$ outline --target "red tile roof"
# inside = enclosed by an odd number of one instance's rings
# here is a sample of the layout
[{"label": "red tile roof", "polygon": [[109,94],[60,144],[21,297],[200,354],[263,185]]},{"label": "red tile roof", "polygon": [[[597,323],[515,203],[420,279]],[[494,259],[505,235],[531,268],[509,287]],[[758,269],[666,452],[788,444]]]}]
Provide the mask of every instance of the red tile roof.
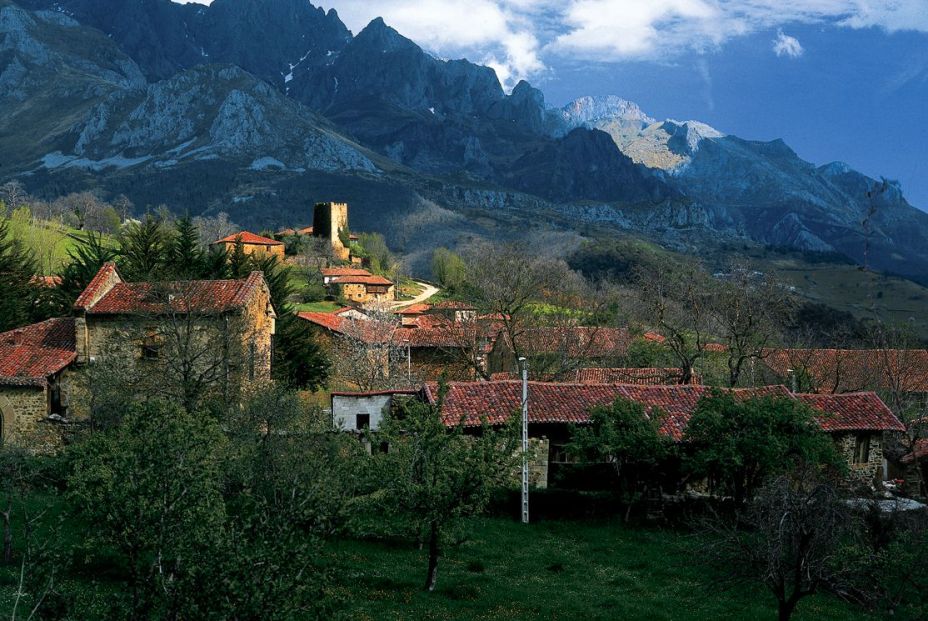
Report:
[{"label": "red tile roof", "polygon": [[54,288],[60,286],[63,281],[61,276],[55,275],[47,275],[41,276],[37,275],[32,277],[30,280],[30,284],[36,285],[49,288]]},{"label": "red tile roof", "polygon": [[[682,375],[679,368],[586,368],[577,370],[575,381],[580,384],[622,384],[645,385],[656,385],[679,384]],[[700,384],[700,378],[694,374],[691,384]]]},{"label": "red tile roof", "polygon": [[385,277],[367,274],[368,275],[347,275],[334,277],[330,282],[333,284],[358,284],[369,285],[392,286],[394,283]]},{"label": "red tile roof", "polygon": [[819,393],[840,393],[867,390],[899,390],[903,392],[928,392],[928,349],[780,349],[766,351],[764,362],[775,373],[782,378],[787,378],[789,368],[805,374],[814,385],[814,390]]},{"label": "red tile roof", "polygon": [[353,319],[336,313],[300,312],[298,317],[340,335],[350,334],[354,337],[359,337],[369,342],[381,342],[388,340],[397,346],[409,346],[413,348],[440,348],[453,349],[480,342],[487,350],[491,341],[478,325],[454,323],[443,320],[437,317],[423,316],[418,318],[416,326],[403,326],[375,320]]},{"label": "red tile roof", "polygon": [[[598,358],[623,355],[627,351],[631,338],[627,330],[618,328],[579,326],[568,326],[566,327],[556,327],[534,328],[523,331],[518,341],[523,353],[529,356],[560,353],[567,356],[577,358]],[[503,334],[503,342],[509,346],[508,335]]]},{"label": "red tile roof", "polygon": [[[591,408],[610,405],[619,397],[642,403],[648,408],[657,407],[667,414],[661,425],[661,432],[677,441],[681,440],[687,424],[700,398],[712,389],[702,386],[652,386],[563,384],[530,382],[529,393],[529,421],[534,424],[555,423],[588,423]],[[465,426],[480,426],[482,416],[492,425],[502,424],[521,408],[521,382],[515,381],[497,382],[450,382],[445,398],[443,414],[446,424],[453,425],[462,420]],[[787,398],[791,395],[783,385],[752,389],[736,389],[731,391],[739,398],[778,396]],[[426,397],[430,402],[437,403],[437,385],[428,384],[425,391]]]},{"label": "red tile roof", "polygon": [[823,429],[828,432],[853,431],[899,431],[903,432],[907,429],[874,392],[861,392],[836,395],[796,394],[796,398],[825,414],[817,418]]},{"label": "red tile roof", "polygon": [[242,231],[213,242],[213,244],[224,244],[241,242],[246,245],[277,246],[284,245],[282,242],[255,234],[247,231]]},{"label": "red tile roof", "polygon": [[396,314],[408,316],[417,315],[421,315],[426,313],[433,307],[429,304],[423,303],[417,303],[402,308],[395,312]]},{"label": "red tile roof", "polygon": [[0,334],[0,385],[31,386],[46,386],[48,377],[62,370],[76,359],[75,342],[75,326],[73,318],[56,318]]},{"label": "red tile roof", "polygon": [[337,333],[342,333],[346,321],[352,321],[338,313],[312,312],[299,312],[297,317]]},{"label": "red tile roof", "polygon": [[74,308],[77,310],[84,310],[99,299],[107,290],[108,286],[122,281],[115,264],[111,262],[106,262],[100,269],[88,285],[75,301]]},{"label": "red tile roof", "polygon": [[330,267],[328,268],[321,268],[321,274],[325,277],[356,276],[370,276],[372,275],[368,270],[350,267]]},{"label": "red tile roof", "polygon": [[119,282],[99,300],[85,309],[88,314],[158,314],[168,312],[211,314],[223,313],[243,307],[248,301],[254,291],[261,287],[264,282],[262,272],[253,272],[248,278],[237,280],[190,281],[161,283],[131,283]]}]

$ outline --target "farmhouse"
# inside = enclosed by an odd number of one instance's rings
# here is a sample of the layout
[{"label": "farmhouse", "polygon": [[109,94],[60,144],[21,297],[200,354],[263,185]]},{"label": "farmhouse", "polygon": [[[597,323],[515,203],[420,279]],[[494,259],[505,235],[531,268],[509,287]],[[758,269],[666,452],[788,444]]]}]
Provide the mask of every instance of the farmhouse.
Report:
[{"label": "farmhouse", "polygon": [[[567,463],[566,448],[572,425],[587,425],[592,408],[611,405],[616,399],[622,398],[637,402],[649,409],[658,407],[665,415],[659,431],[678,443],[682,441],[689,421],[700,399],[713,389],[704,386],[595,384],[591,385],[529,382],[529,435],[549,444],[548,467]],[[831,436],[848,461],[853,482],[868,484],[884,478],[883,440],[885,434],[904,431],[904,427],[875,393],[861,393],[823,397],[819,395],[793,394],[785,386],[769,386],[751,389],[731,389],[737,399],[776,397],[797,399],[812,407],[823,430]],[[521,410],[522,386],[517,380],[496,382],[450,382],[444,397],[442,413],[445,423],[450,426],[460,424],[475,431],[485,423],[499,427]],[[333,415],[338,412],[337,424],[346,429],[356,429],[359,421],[351,416],[367,415],[363,422],[375,430],[384,412],[389,411],[397,395],[380,394],[378,400],[370,401],[370,395],[364,395],[364,412],[351,393],[337,393],[332,400]],[[436,384],[424,384],[414,397],[435,404],[439,400]],[[371,411],[380,407],[380,417]]]},{"label": "farmhouse", "polygon": [[233,234],[216,241],[211,245],[218,246],[223,246],[227,252],[233,253],[237,244],[241,244],[244,253],[248,255],[272,255],[283,259],[285,254],[285,245],[281,242],[245,231]]},{"label": "farmhouse", "polygon": [[60,441],[64,423],[87,421],[90,414],[89,383],[95,370],[131,373],[156,385],[174,370],[187,367],[202,384],[210,383],[228,399],[271,378],[271,342],[275,329],[276,317],[262,273],[256,271],[244,280],[191,281],[159,283],[128,283],[123,280],[114,264],[106,263],[75,302],[75,317],[53,319],[0,335],[0,411],[3,439],[40,451],[52,450]]},{"label": "farmhouse", "polygon": [[[363,306],[375,303],[395,301],[395,286],[393,282],[384,277],[372,274],[364,270],[345,268],[334,268],[322,271],[330,294],[335,298]],[[331,275],[339,271],[344,275]]]}]

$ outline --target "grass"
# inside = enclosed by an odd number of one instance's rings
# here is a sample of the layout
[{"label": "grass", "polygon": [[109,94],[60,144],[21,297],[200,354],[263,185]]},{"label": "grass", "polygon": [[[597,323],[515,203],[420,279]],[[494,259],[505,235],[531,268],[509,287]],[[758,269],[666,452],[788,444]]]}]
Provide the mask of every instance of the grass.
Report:
[{"label": "grass", "polygon": [[[525,526],[507,519],[472,519],[469,538],[458,547],[449,549],[440,563],[438,585],[434,593],[423,592],[427,555],[410,544],[348,540],[331,543],[328,548],[341,584],[337,590],[347,601],[349,617],[356,620],[445,619],[586,619],[698,620],[733,619],[776,619],[775,599],[759,584],[737,586],[720,583],[688,550],[686,535],[658,530],[629,529],[616,522],[551,521]],[[801,601],[794,619],[821,620],[871,619],[867,614],[833,597],[820,594]]]},{"label": "grass", "polygon": [[335,302],[327,301],[320,301],[318,302],[311,302],[293,305],[297,312],[314,312],[331,313],[343,307]]},{"label": "grass", "polygon": [[[323,563],[330,565],[335,582],[331,588],[342,604],[340,617],[355,620],[479,620],[620,619],[667,620],[776,619],[774,599],[760,584],[732,585],[719,582],[691,551],[700,543],[678,532],[626,527],[616,521],[545,521],[527,526],[505,518],[477,518],[468,520],[462,532],[467,535],[458,546],[448,547],[440,562],[437,591],[429,593],[423,591],[427,554],[408,541],[340,539],[328,543],[323,551]],[[90,554],[81,546],[89,525],[60,520],[64,506],[61,496],[34,493],[29,500],[33,514],[48,510],[40,528],[39,537],[52,537],[73,550],[72,558],[79,562],[75,573],[59,577],[65,592],[80,598],[83,610],[104,610],[114,590],[121,588],[119,568],[108,555]],[[794,620],[865,620],[874,618],[830,595],[816,595],[801,601]],[[18,579],[18,566],[0,566],[0,618],[9,618]]]}]

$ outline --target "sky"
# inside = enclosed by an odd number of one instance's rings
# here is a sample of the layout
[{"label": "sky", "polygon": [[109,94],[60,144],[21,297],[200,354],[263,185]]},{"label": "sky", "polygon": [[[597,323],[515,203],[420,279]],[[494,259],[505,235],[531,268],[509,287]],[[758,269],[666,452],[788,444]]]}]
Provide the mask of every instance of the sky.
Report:
[{"label": "sky", "polygon": [[652,117],[703,120],[723,132],[758,140],[784,139],[800,156],[818,165],[840,160],[871,176],[898,180],[912,205],[928,209],[928,0],[314,0],[314,5],[335,9],[355,34],[376,16],[441,58],[464,58],[493,67],[507,88],[524,78],[543,91],[550,105],[562,105],[582,95],[617,95],[635,102]]}]

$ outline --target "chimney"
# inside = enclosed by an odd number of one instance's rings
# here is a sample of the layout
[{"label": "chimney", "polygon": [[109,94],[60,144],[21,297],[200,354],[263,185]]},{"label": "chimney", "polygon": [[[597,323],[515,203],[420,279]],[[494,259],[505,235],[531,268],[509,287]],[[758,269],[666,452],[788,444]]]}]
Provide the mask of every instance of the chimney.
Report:
[{"label": "chimney", "polygon": [[21,329],[17,329],[12,331],[10,343],[15,346],[19,346],[23,344],[24,336],[24,331]]}]

